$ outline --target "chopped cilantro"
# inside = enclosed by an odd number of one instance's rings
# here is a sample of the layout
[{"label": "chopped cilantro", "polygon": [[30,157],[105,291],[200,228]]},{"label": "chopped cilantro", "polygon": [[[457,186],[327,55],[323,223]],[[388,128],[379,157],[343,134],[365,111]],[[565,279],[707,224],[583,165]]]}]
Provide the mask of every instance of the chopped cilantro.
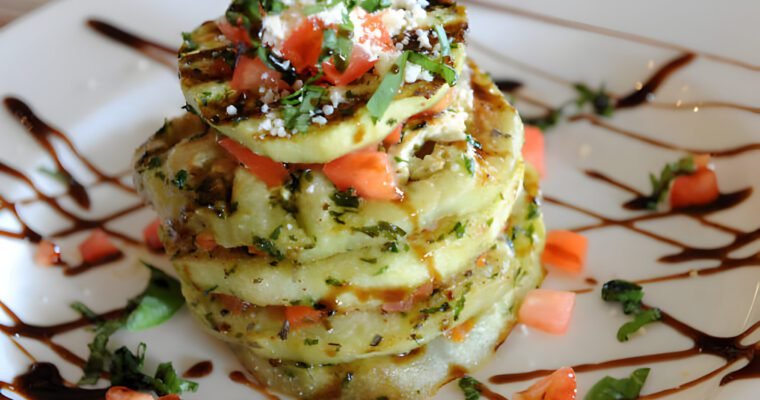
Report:
[{"label": "chopped cilantro", "polygon": [[597,115],[608,117],[612,116],[614,109],[614,103],[607,92],[605,90],[604,84],[601,85],[600,89],[595,91],[591,89],[586,85],[582,83],[576,83],[574,87],[578,95],[575,101],[576,105],[579,109],[584,107],[586,104],[590,104]]},{"label": "chopped cilantro", "polygon": [[482,144],[478,141],[471,135],[470,134],[466,134],[466,142],[472,146],[476,149],[481,150],[482,148]]},{"label": "chopped cilantro", "polygon": [[589,391],[584,399],[589,400],[634,400],[639,398],[639,394],[647,379],[650,372],[650,368],[641,368],[632,372],[628,378],[617,379],[607,376],[596,383]]},{"label": "chopped cilantro", "polygon": [[283,226],[281,225],[276,228],[273,231],[270,235],[269,238],[272,240],[276,240],[280,237]]},{"label": "chopped cilantro", "polygon": [[454,306],[454,320],[456,321],[458,320],[461,313],[464,308],[466,300],[466,297],[464,292],[456,302]]},{"label": "chopped cilantro", "polygon": [[371,264],[376,264],[378,260],[376,259],[378,258],[360,258],[361,261]]},{"label": "chopped cilantro", "polygon": [[315,339],[307,338],[305,339],[304,340],[304,344],[308,346],[313,346],[318,344],[319,343],[319,339]]},{"label": "chopped cilantro", "polygon": [[184,49],[187,51],[194,51],[198,49],[199,48],[198,44],[194,40],[191,33],[184,32],[182,33],[183,43]]},{"label": "chopped cilantro", "polygon": [[451,305],[447,302],[445,302],[440,305],[436,307],[436,306],[425,309],[422,309],[420,312],[424,314],[432,314],[441,312],[445,312],[451,309]]},{"label": "chopped cilantro", "polygon": [[617,337],[618,341],[623,342],[629,340],[630,336],[644,326],[644,325],[661,320],[661,311],[657,308],[652,308],[640,312],[635,315],[633,320],[626,323],[620,327],[617,333]]},{"label": "chopped cilantro", "polygon": [[155,392],[160,396],[172,394],[177,394],[189,391],[196,392],[198,387],[197,383],[181,379],[173,367],[171,363],[163,363],[159,365],[153,377],[144,374],[143,371],[146,345],[142,342],[137,349],[137,353],[133,354],[127,347],[122,347],[115,351],[111,360],[111,366],[109,370],[111,377],[111,384],[114,386],[125,386],[137,390],[150,390]]}]

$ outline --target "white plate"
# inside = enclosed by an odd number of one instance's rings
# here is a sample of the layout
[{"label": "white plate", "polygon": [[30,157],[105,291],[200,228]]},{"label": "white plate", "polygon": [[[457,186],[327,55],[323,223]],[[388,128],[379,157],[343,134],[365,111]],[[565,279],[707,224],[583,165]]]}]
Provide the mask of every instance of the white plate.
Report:
[{"label": "white plate", "polygon": [[[610,2],[601,0],[524,2],[491,0],[492,4],[513,5],[519,9],[470,8],[473,45],[470,54],[497,78],[515,78],[526,84],[516,97],[525,116],[540,111],[519,99],[531,97],[556,106],[575,95],[566,82],[583,81],[596,88],[603,82],[612,93],[625,94],[686,48],[699,52],[695,61],[669,78],[657,92],[656,102],[685,104],[678,111],[649,105],[619,111],[605,123],[681,148],[714,151],[760,141],[759,27],[760,2]],[[29,102],[42,118],[69,134],[75,146],[103,171],[129,179],[131,151],[167,118],[178,114],[183,103],[174,71],[126,47],[115,44],[85,26],[87,17],[97,17],[170,46],[179,45],[179,33],[222,13],[228,1],[132,0],[80,0],[55,3],[0,31],[0,96],[15,95]],[[548,135],[547,177],[543,185],[546,196],[580,207],[581,213],[548,201],[545,208],[550,228],[575,228],[600,222],[593,214],[618,221],[644,214],[620,208],[631,194],[584,175],[585,170],[598,170],[643,192],[649,191],[647,175],[683,154],[580,121],[563,123]],[[66,279],[59,269],[36,266],[32,260],[33,246],[18,240],[0,239],[0,299],[27,322],[46,325],[76,318],[68,305],[78,299],[100,312],[116,308],[141,290],[148,274],[136,262],[144,258],[167,268],[166,260],[121,242],[128,255],[122,262]],[[486,383],[491,375],[579,364],[690,348],[691,342],[664,324],[654,324],[627,343],[617,343],[614,332],[626,319],[617,308],[600,301],[598,288],[580,295],[569,333],[557,338],[518,326],[491,362],[474,376]],[[720,265],[719,260],[707,259],[678,264],[660,263],[658,258],[680,251],[678,244],[656,241],[645,231],[691,247],[716,248],[734,241],[734,235],[705,225],[688,216],[674,216],[587,230],[591,248],[584,277],[572,278],[550,270],[546,287],[576,289],[587,287],[586,276],[602,282],[614,278],[637,280]],[[729,252],[732,258],[748,258],[748,266],[708,276],[645,285],[645,301],[708,333],[719,336],[737,336],[760,318],[757,295],[760,288],[759,241],[752,241]],[[113,345],[148,343],[148,370],[161,361],[172,360],[180,372],[200,360],[214,359],[214,374],[199,380],[201,390],[184,398],[260,398],[248,388],[231,382],[226,375],[240,367],[226,347],[201,333],[185,310],[165,325],[139,334],[116,334]],[[622,378],[639,365],[653,368],[643,393],[653,393],[689,382],[725,364],[719,357],[700,355],[674,361],[645,364],[578,374],[580,396],[606,373]],[[39,166],[53,167],[52,160],[6,111],[0,109],[0,160],[25,172],[48,194],[60,194],[61,187],[38,171]],[[100,216],[139,202],[138,198],[110,184],[100,184],[59,145],[63,161],[85,185],[92,185],[93,209],[85,213],[68,198],[60,199],[65,208],[79,214]],[[32,228],[46,234],[66,224],[19,181],[0,176],[0,194],[8,201],[20,202],[17,210]],[[715,159],[722,192],[760,186],[757,150]],[[743,380],[719,387],[720,376],[743,365],[741,359],[712,379],[667,398],[678,399],[753,399],[760,388],[758,381]],[[707,220],[744,231],[757,230],[760,220],[759,194],[755,193],[735,208],[710,215]],[[7,381],[25,371],[30,361],[6,336],[0,336],[0,380]],[[15,339],[39,360],[57,363],[66,379],[76,382],[81,372],[32,339]],[[108,225],[137,239],[152,214],[145,208]],[[81,330],[54,338],[56,342],[85,357],[91,333]],[[85,232],[62,241],[66,257],[76,262],[75,246]],[[507,396],[531,384],[526,381],[507,385],[489,385]],[[19,228],[8,208],[0,214],[0,228]],[[437,399],[462,399],[457,385],[447,385]],[[749,110],[709,106],[708,101],[749,105]],[[644,41],[610,31],[595,33],[597,26],[653,39]],[[579,21],[590,25],[572,25],[565,21]],[[744,344],[760,339],[755,333]]]}]

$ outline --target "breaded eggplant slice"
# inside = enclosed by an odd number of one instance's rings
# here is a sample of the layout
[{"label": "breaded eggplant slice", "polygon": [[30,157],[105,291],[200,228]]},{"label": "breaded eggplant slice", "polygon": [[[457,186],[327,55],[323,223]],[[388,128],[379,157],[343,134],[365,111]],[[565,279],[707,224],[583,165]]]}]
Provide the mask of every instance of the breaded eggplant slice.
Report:
[{"label": "breaded eggplant slice", "polygon": [[499,202],[512,203],[521,178],[520,150],[523,140],[522,125],[514,109],[507,103],[487,76],[474,69],[466,84],[462,84],[451,107],[436,116],[412,120],[406,125],[401,142],[389,148],[396,170],[399,187],[405,194],[403,201],[372,201],[340,193],[318,169],[294,172],[289,183],[280,188],[270,189],[244,168],[234,168],[235,161],[217,145],[213,128],[204,135],[190,129],[184,139],[176,140],[181,135],[171,122],[137,151],[135,183],[139,191],[157,210],[167,229],[166,246],[171,253],[185,254],[193,251],[194,235],[208,233],[223,248],[249,247],[268,240],[279,255],[303,263],[311,262],[358,249],[382,248],[390,243],[387,232],[372,233],[371,229],[380,225],[396,227],[405,236],[421,230],[432,230],[448,219],[465,223],[465,217]]},{"label": "breaded eggplant slice", "polygon": [[[380,120],[374,121],[367,107],[367,103],[390,68],[382,71],[377,67],[350,85],[339,89],[341,94],[349,94],[333,114],[323,116],[327,121],[325,125],[311,124],[307,132],[277,136],[267,134],[261,124],[268,124],[266,114],[280,115],[283,107],[280,103],[269,103],[262,113],[263,98],[268,94],[255,91],[235,91],[230,85],[239,48],[223,36],[215,21],[209,21],[191,33],[180,52],[179,67],[181,86],[187,102],[206,121],[225,135],[233,138],[255,152],[281,162],[298,163],[325,163],[351,152],[382,141],[399,123],[437,104],[451,88],[440,76],[429,82],[422,80],[403,86]],[[442,25],[452,43],[451,56],[446,58],[446,63],[460,73],[465,59],[464,35],[467,29],[465,7],[453,5],[440,5],[429,8],[426,19],[418,23],[418,29],[433,31],[436,25]],[[325,104],[334,104],[326,95],[321,101]],[[431,34],[430,43],[435,46],[438,39]],[[234,113],[227,112],[231,105],[236,109]],[[416,40],[407,46],[420,46]],[[186,43],[193,43],[192,49]]]},{"label": "breaded eggplant slice", "polygon": [[438,389],[446,383],[461,376],[464,371],[470,371],[480,366],[495,352],[517,322],[517,312],[526,292],[539,286],[545,274],[539,259],[543,244],[534,241],[516,261],[517,268],[515,286],[488,309],[471,320],[473,326],[463,342],[454,342],[442,334],[428,343],[405,354],[377,356],[346,363],[323,365],[261,357],[252,348],[239,344],[231,346],[247,368],[258,380],[274,390],[303,399],[314,400],[358,400],[386,398],[390,400],[417,400],[431,398]]},{"label": "breaded eggplant slice", "polygon": [[[483,239],[491,247],[478,256],[470,259],[451,258],[464,265],[461,272],[432,287],[420,298],[415,297],[421,290],[399,291],[396,286],[359,287],[341,279],[337,267],[336,274],[294,280],[289,288],[286,281],[270,282],[259,276],[240,274],[247,269],[244,264],[227,264],[227,274],[217,276],[215,287],[196,285],[188,275],[188,263],[175,259],[190,308],[218,336],[228,341],[247,344],[258,356],[320,364],[352,361],[359,358],[406,352],[428,342],[460,322],[483,312],[515,286],[516,260],[527,257],[542,247],[545,233],[535,192],[526,190],[522,193],[506,226],[506,232],[495,241]],[[297,294],[301,285],[292,284],[297,280],[304,283],[310,280],[321,285],[323,279],[326,292],[321,296],[308,296],[273,307],[260,307],[244,300],[240,293],[251,293],[257,290],[272,291],[281,288]],[[323,311],[321,322],[291,330],[284,326],[284,308],[290,305],[308,306]],[[370,283],[374,278],[378,283],[403,281],[406,277],[403,268],[390,270],[381,262],[369,263],[357,261],[356,265]],[[403,312],[387,306],[407,299],[412,302]],[[210,262],[193,270],[199,274],[213,267]],[[305,275],[312,271],[309,265],[301,268]],[[361,306],[351,306],[363,300]],[[320,274],[331,273],[322,269]]]}]

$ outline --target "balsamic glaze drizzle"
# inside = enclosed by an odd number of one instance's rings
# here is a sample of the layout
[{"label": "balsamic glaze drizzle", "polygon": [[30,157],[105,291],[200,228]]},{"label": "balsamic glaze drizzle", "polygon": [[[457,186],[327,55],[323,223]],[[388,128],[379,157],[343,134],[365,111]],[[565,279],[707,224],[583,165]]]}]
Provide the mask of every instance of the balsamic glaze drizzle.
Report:
[{"label": "balsamic glaze drizzle", "polygon": [[[700,275],[716,274],[736,268],[760,266],[760,253],[744,258],[730,258],[729,253],[735,249],[760,239],[760,230],[745,232],[706,220],[707,215],[739,205],[751,195],[752,188],[723,195],[715,203],[705,207],[646,214],[629,219],[611,219],[548,195],[545,201],[584,213],[599,220],[596,224],[580,227],[576,231],[584,231],[615,225],[681,248],[680,252],[662,258],[660,262],[673,263],[705,259],[720,261],[720,265],[698,271]],[[663,312],[663,322],[694,342],[690,349],[575,366],[577,372],[679,359],[703,353],[717,355],[727,362],[718,369],[681,386],[641,397],[655,398],[683,390],[718,375],[741,359],[749,361],[745,366],[723,376],[721,385],[735,380],[760,377],[760,358],[755,357],[760,344],[742,345],[743,340],[760,328],[760,321],[735,337],[723,338],[711,336]],[[484,3],[477,0],[468,2],[539,21],[679,51],[685,54],[667,64],[636,92],[617,98],[617,108],[629,108],[647,104],[664,106],[656,103],[645,103],[651,94],[672,74],[692,61],[697,56],[755,71],[760,67],[718,55],[697,52],[675,45],[639,36],[525,11],[510,6]],[[134,194],[134,189],[122,183],[118,177],[105,174],[79,153],[65,134],[36,117],[30,107],[17,98],[9,97],[3,100],[6,108],[55,161],[58,168],[71,177],[67,193],[83,208],[90,207],[90,198],[85,187],[72,176],[61,162],[50,138],[59,139],[97,178],[96,183],[110,183]],[[10,383],[0,382],[0,388],[24,395],[33,400],[62,399],[101,399],[104,391],[73,388],[64,382],[54,365],[34,361],[31,369]],[[734,235],[734,241],[726,246],[714,248],[695,248],[656,234],[638,229],[634,222],[668,217],[677,214],[694,218],[702,224]],[[87,326],[91,322],[83,318],[51,326],[36,326],[25,323],[0,301],[0,308],[13,320],[13,325],[0,325],[0,331],[10,337],[26,337],[43,343],[65,360],[81,367],[85,360],[51,340],[57,335]],[[37,195],[33,201],[45,202],[72,222],[73,226],[56,233],[52,237],[61,237],[85,230],[100,228],[128,243],[139,244],[137,240],[106,228],[104,224],[140,209],[142,205],[133,206],[96,220],[83,220],[60,206],[59,199],[43,194],[25,174],[1,162],[0,173],[21,180]],[[153,42],[97,19],[86,21],[90,28],[175,70],[175,49]],[[731,157],[750,151],[760,150],[760,142],[727,149],[709,151],[684,148],[616,127],[592,115],[576,115],[571,122],[584,120],[607,131],[665,149],[698,153],[708,152],[717,157]],[[0,231],[1,236],[28,240],[34,244],[43,238],[27,226],[17,209],[17,204],[29,202],[10,202],[0,196],[0,207],[9,210],[22,227],[21,232]],[[636,208],[644,195],[624,184],[595,171],[587,171],[588,176],[629,192],[636,197],[624,206]],[[522,373],[497,375],[489,379],[494,383],[516,382],[544,376],[552,371],[540,370]],[[272,400],[278,399],[259,384],[248,379],[243,373],[237,371],[230,374],[231,380],[250,387]],[[639,281],[645,283],[688,278],[693,275],[687,272],[656,277]],[[571,82],[526,64],[526,68],[556,82],[566,84]],[[730,107],[758,113],[758,108],[719,102],[706,102],[716,107]],[[522,84],[516,81],[505,82],[501,86],[507,91],[518,91]],[[67,267],[67,275],[85,271],[94,266]],[[118,318],[125,310],[115,310],[100,316],[104,318]],[[552,108],[536,99],[530,101],[547,109]],[[0,399],[8,398],[0,394]]]}]

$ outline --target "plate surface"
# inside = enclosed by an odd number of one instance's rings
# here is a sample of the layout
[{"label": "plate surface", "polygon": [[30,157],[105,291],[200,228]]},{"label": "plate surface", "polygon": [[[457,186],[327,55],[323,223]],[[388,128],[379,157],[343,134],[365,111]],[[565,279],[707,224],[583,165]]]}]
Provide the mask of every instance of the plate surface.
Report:
[{"label": "plate surface", "polygon": [[[612,118],[583,118],[562,122],[548,134],[547,175],[543,183],[547,224],[553,229],[581,229],[591,240],[587,265],[582,277],[569,277],[550,269],[545,287],[580,290],[569,334],[558,338],[518,326],[490,363],[473,375],[485,383],[493,375],[580,365],[642,355],[671,353],[692,348],[693,342],[664,323],[654,324],[625,344],[616,341],[615,332],[626,319],[619,309],[600,300],[598,283],[617,278],[640,281],[681,274],[678,278],[644,284],[646,302],[710,335],[729,337],[748,332],[738,347],[753,355],[760,333],[750,329],[760,317],[760,232],[760,173],[760,52],[758,44],[760,3],[745,1],[610,2],[601,0],[521,2],[497,0],[470,2],[471,32],[470,55],[496,78],[518,80],[524,86],[512,94],[523,116],[536,116],[575,97],[572,82],[582,82],[622,96],[639,88],[662,66],[690,51],[696,56],[662,83],[649,104],[618,110]],[[118,308],[142,289],[148,274],[137,262],[142,259],[168,268],[168,261],[129,243],[154,216],[146,207],[114,218],[111,213],[137,205],[141,200],[128,191],[131,152],[168,117],[179,115],[183,101],[170,56],[156,52],[154,59],[109,40],[85,25],[88,18],[98,18],[173,48],[178,45],[181,32],[222,13],[228,1],[132,0],[58,1],[0,31],[0,96],[15,96],[27,102],[42,119],[66,133],[74,145],[94,166],[119,180],[102,180],[59,141],[52,140],[62,162],[90,192],[93,208],[83,211],[40,167],[55,169],[54,160],[5,109],[0,110],[0,160],[27,175],[38,189],[0,173],[0,195],[5,206],[0,213],[0,229],[19,232],[19,218],[45,237],[72,225],[43,197],[56,197],[63,209],[87,219],[108,218],[108,228],[127,237],[119,243],[127,255],[122,261],[67,278],[60,269],[34,265],[34,246],[21,240],[0,237],[0,300],[28,324],[48,325],[77,318],[68,304],[80,300],[100,312]],[[713,153],[722,193],[756,189],[732,208],[701,215],[626,210],[621,206],[638,192],[649,192],[648,174],[685,154],[687,150]],[[214,361],[214,373],[199,380],[200,390],[184,398],[265,398],[228,379],[229,372],[242,369],[225,346],[201,333],[184,309],[168,323],[146,332],[114,335],[113,344],[134,347],[141,341],[148,345],[148,371],[159,362],[171,360],[180,372],[203,359]],[[614,367],[578,373],[580,399],[604,374],[621,377],[642,366],[653,368],[643,394],[651,394],[689,383],[727,365],[719,356],[697,354],[662,362],[623,363]],[[0,381],[8,381],[27,368],[31,360],[14,345],[14,339],[40,361],[55,362],[66,379],[76,382],[81,372],[34,339],[0,336]],[[722,376],[747,364],[741,357],[711,378],[670,395],[668,399],[751,399],[760,389],[760,381],[746,379],[719,386]],[[84,357],[92,334],[82,329],[54,337],[55,342]],[[66,260],[77,263],[76,244],[88,234],[83,230],[60,240]],[[504,385],[490,384],[491,389],[508,396],[530,385],[528,380]],[[463,399],[455,384],[446,386],[436,399]],[[683,252],[698,254],[675,263],[660,258]],[[601,173],[624,186],[615,186],[588,171]],[[0,315],[1,324],[13,324],[8,315]]]}]

